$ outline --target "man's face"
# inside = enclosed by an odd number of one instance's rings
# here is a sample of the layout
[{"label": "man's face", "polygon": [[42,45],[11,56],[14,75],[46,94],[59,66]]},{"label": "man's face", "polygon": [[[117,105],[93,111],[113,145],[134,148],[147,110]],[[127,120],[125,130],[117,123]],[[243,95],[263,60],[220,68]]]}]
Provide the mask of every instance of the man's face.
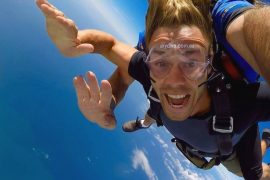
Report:
[{"label": "man's face", "polygon": [[[208,65],[207,60],[209,45],[198,28],[194,26],[182,26],[178,28],[160,28],[155,31],[149,43],[149,50],[150,50],[147,62],[150,72],[151,78],[155,81],[152,84],[160,100],[161,105],[165,113],[170,119],[180,121],[184,120],[193,115],[198,115],[209,110],[210,104],[210,99],[207,90],[205,86],[197,87],[203,82],[207,80],[207,67]],[[177,48],[170,48],[170,46],[175,47]]]}]

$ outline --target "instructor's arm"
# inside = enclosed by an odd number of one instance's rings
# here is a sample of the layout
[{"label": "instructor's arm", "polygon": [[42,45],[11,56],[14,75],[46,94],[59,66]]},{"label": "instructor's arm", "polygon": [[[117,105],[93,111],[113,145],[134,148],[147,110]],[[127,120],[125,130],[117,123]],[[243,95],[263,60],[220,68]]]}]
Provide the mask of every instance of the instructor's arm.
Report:
[{"label": "instructor's arm", "polygon": [[270,85],[270,20],[269,22],[270,16],[270,7],[263,7],[251,9],[246,12],[237,18],[229,25],[226,33],[226,37],[228,41],[245,60],[260,74],[264,77]]}]

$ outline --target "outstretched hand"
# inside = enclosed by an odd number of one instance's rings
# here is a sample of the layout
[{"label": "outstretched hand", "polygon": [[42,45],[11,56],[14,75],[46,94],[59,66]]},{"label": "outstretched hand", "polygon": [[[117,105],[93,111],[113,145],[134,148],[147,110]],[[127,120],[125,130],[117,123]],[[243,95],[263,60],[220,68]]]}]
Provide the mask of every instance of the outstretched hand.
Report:
[{"label": "outstretched hand", "polygon": [[102,128],[111,129],[115,128],[116,124],[115,116],[114,115],[113,111],[110,106],[111,106],[111,102],[113,99],[111,86],[109,82],[105,80],[102,80],[100,90],[95,74],[91,72],[87,72],[86,76],[87,78],[87,83],[82,77],[78,76],[74,78],[74,84],[76,91],[79,109],[85,117],[85,118],[91,122],[96,123]]},{"label": "outstretched hand", "polygon": [[46,19],[46,25],[48,34],[51,39],[56,46],[61,52],[64,55],[70,57],[74,57],[93,52],[94,48],[92,44],[86,43],[81,43],[81,42],[78,36],[79,35],[78,30],[78,29],[75,24],[72,20],[65,17],[64,13],[59,10],[51,4],[46,0],[36,0],[36,3],[43,13]]}]

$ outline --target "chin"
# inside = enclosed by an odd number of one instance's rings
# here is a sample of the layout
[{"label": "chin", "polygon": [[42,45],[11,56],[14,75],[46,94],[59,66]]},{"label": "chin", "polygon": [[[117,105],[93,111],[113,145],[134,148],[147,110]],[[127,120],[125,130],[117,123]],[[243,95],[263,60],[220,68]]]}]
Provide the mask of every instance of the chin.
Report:
[{"label": "chin", "polygon": [[185,117],[177,115],[168,115],[166,114],[169,119],[175,121],[184,121],[189,117]]},{"label": "chin", "polygon": [[176,121],[183,121],[189,118],[189,114],[188,116],[186,112],[178,113],[173,113],[164,108],[163,107],[165,115],[171,120]]}]

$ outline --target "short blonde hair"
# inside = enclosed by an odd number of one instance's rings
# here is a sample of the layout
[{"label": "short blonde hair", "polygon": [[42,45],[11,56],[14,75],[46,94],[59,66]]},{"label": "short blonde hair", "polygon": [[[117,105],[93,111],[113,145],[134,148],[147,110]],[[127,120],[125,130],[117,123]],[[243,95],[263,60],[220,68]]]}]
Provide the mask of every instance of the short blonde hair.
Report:
[{"label": "short blonde hair", "polygon": [[182,25],[186,25],[190,26],[194,25],[200,29],[203,35],[209,42],[211,45],[212,39],[212,23],[211,19],[210,8],[211,0],[150,0],[148,9],[146,17],[146,44],[148,48],[149,44],[154,31],[161,27],[178,27]]}]

